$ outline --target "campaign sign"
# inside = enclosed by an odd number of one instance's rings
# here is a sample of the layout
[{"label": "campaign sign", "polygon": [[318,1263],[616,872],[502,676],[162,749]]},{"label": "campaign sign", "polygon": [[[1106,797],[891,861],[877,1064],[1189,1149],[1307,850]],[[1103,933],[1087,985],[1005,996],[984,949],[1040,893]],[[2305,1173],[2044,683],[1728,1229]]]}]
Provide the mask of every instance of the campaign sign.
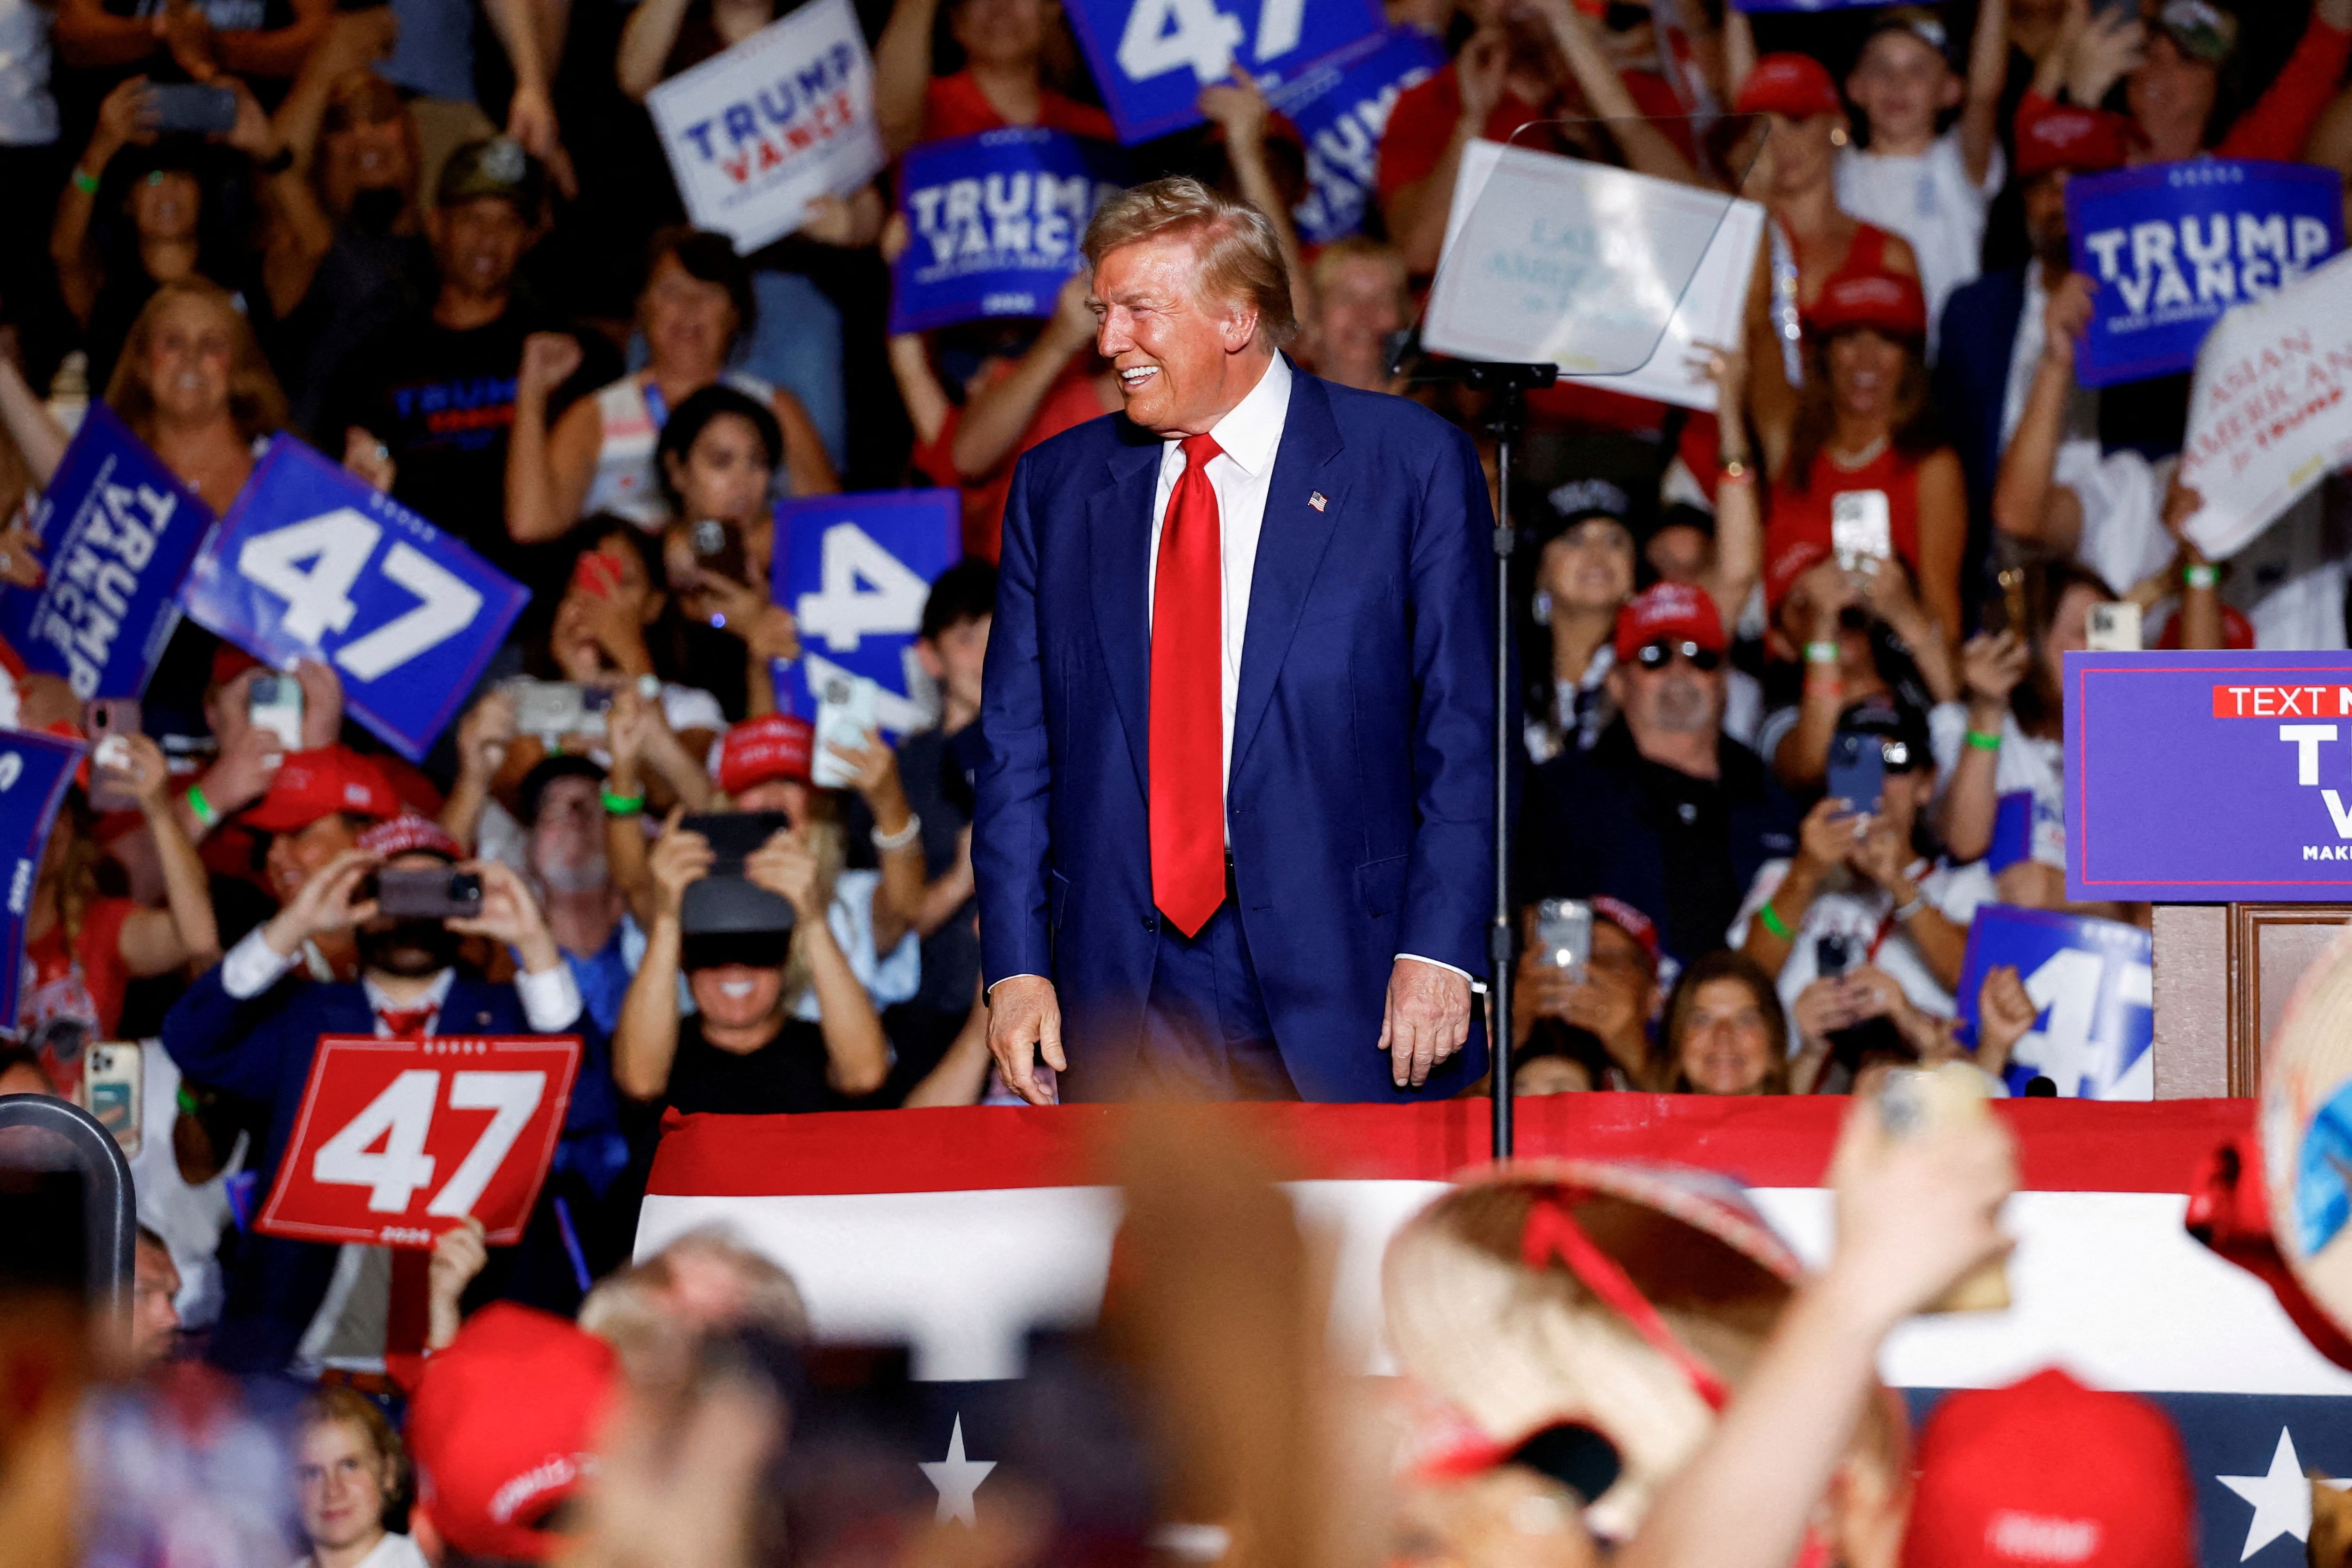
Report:
[{"label": "campaign sign", "polygon": [[788,670],[779,665],[779,696],[802,716],[814,716],[817,692],[836,674],[870,677],[880,686],[879,727],[897,736],[921,728],[935,717],[930,684],[918,664],[914,646],[931,581],[961,557],[961,503],[954,490],[928,489],[792,498],[777,503],[771,590],[774,602],[788,607],[797,621],[803,656]]},{"label": "campaign sign", "polygon": [[32,670],[63,676],[80,698],[141,696],[178,619],[178,591],[215,516],[103,402],[94,401],[31,515],[31,528],[41,539],[47,567],[45,584],[36,591],[11,586],[0,594],[0,633]]},{"label": "campaign sign", "polygon": [[727,233],[745,254],[802,226],[810,202],[824,194],[848,195],[866,184],[887,162],[874,113],[872,65],[850,0],[814,0],[716,56],[656,86],[646,99],[685,206],[698,227]]},{"label": "campaign sign", "polygon": [[411,761],[420,760],[471,691],[530,595],[464,545],[291,436],[278,436],[194,563],[185,592],[186,612],[199,624],[277,667],[299,658],[320,660],[337,669],[352,715]]},{"label": "campaign sign", "polygon": [[2187,902],[2352,902],[2352,652],[2069,653],[2064,659],[2066,784],[2070,809],[2067,878],[2069,898]]},{"label": "campaign sign", "polygon": [[578,1037],[395,1039],[330,1035],[320,1038],[289,1144],[254,1228],[262,1233],[303,1241],[430,1248],[438,1236],[470,1216],[482,1221],[491,1245],[519,1241],[555,1152],[582,1049]]},{"label": "campaign sign", "polygon": [[2269,296],[2342,248],[2341,178],[2336,170],[2295,163],[2207,159],[2148,166],[2070,179],[2065,195],[2074,267],[2098,282],[2093,318],[2077,360],[2076,377],[2084,386],[2100,387],[2189,370],[2206,333],[2229,308]]},{"label": "campaign sign", "polygon": [[2063,1097],[2126,1100],[2153,1099],[2152,938],[2146,930],[2119,922],[2000,904],[1980,905],[1969,928],[1957,999],[1959,1014],[1972,1038],[1979,1020],[1979,997],[1986,973],[2000,966],[2013,967],[2040,1013],[2035,1025],[2011,1051],[2005,1080],[2017,1093],[2036,1075],[2050,1078]]},{"label": "campaign sign", "polygon": [[2352,256],[2341,255],[2263,300],[2233,308],[2212,329],[2200,349],[2179,472],[2180,483],[2200,496],[2200,508],[2187,520],[2183,532],[2210,559],[2226,559],[2260,536],[2284,510],[2352,457],[2352,398],[2347,397],[2347,372],[2352,371]]},{"label": "campaign sign", "polygon": [[1376,0],[1070,0],[1066,7],[1122,142],[1134,144],[1202,121],[1195,102],[1202,87],[1228,82],[1237,64],[1269,91],[1304,73],[1322,59],[1384,30],[1385,17]]},{"label": "campaign sign", "polygon": [[0,730],[0,853],[9,861],[6,902],[0,916],[0,1024],[16,1025],[22,977],[25,919],[56,812],[87,750],[81,744],[35,731]]},{"label": "campaign sign", "polygon": [[1282,85],[1269,97],[1273,107],[1293,121],[1306,144],[1308,190],[1292,212],[1302,242],[1325,245],[1358,231],[1375,188],[1379,153],[1389,116],[1401,94],[1444,65],[1446,56],[1437,42],[1414,27],[1400,27],[1364,40]]},{"label": "campaign sign", "polygon": [[1078,245],[1097,205],[1120,187],[1125,160],[1108,145],[1038,128],[1009,128],[911,148],[902,160],[898,184],[910,240],[894,269],[889,329],[893,334],[923,330],[988,317],[1042,317],[1053,314],[1058,290],[1084,265]]}]

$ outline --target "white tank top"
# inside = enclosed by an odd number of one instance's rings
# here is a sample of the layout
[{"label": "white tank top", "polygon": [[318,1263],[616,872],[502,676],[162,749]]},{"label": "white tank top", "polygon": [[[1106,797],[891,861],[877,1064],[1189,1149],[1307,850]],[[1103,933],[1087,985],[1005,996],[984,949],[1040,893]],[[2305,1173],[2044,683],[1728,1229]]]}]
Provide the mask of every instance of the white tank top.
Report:
[{"label": "white tank top", "polygon": [[[607,513],[625,517],[649,532],[658,531],[670,518],[670,510],[656,475],[655,456],[661,427],[669,411],[663,406],[659,418],[638,374],[631,373],[599,390],[595,395],[602,435],[594,473],[583,508],[583,516]],[[772,409],[775,389],[772,384],[740,371],[723,371],[719,382]],[[777,464],[774,484],[780,491],[788,476],[784,463]]]}]

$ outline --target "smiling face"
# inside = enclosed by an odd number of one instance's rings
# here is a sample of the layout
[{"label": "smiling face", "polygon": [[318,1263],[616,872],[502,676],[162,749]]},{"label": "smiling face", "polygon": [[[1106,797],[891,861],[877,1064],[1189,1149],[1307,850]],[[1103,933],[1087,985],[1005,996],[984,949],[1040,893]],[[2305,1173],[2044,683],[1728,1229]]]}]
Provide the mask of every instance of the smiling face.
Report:
[{"label": "smiling face", "polygon": [[2219,88],[2219,71],[2214,66],[2184,54],[2168,33],[2157,28],[2151,32],[2140,66],[2127,78],[2126,99],[2129,112],[2158,148],[2195,145],[2211,114]]},{"label": "smiling face", "polygon": [[330,813],[299,831],[275,834],[271,839],[265,857],[265,873],[270,887],[282,904],[290,903],[309,879],[338,856],[356,845],[356,836],[349,819],[339,813]]},{"label": "smiling face", "polygon": [[1540,587],[1551,596],[1556,613],[1562,610],[1613,612],[1633,591],[1635,549],[1632,535],[1624,526],[1610,517],[1586,518],[1546,544],[1538,567]]},{"label": "smiling face", "polygon": [[654,366],[697,372],[721,365],[741,322],[725,286],[694,277],[673,254],[663,256],[649,278],[640,302],[640,318]]},{"label": "smiling face", "polygon": [[1098,319],[1097,349],[1117,371],[1127,413],[1136,423],[1166,438],[1205,434],[1253,388],[1271,357],[1271,350],[1257,340],[1257,309],[1240,302],[1203,298],[1199,287],[1200,259],[1191,235],[1176,233],[1150,237],[1108,251],[1096,267],[1090,299]]},{"label": "smiling face", "polygon": [[302,1528],[314,1551],[341,1551],[362,1544],[383,1533],[382,1521],[387,1500],[383,1461],[362,1427],[349,1419],[316,1422],[302,1432],[295,1458],[298,1502]]},{"label": "smiling face", "polygon": [[530,228],[512,203],[500,196],[482,196],[442,208],[427,220],[436,259],[445,284],[478,297],[505,294],[530,238]]},{"label": "smiling face", "polygon": [[1321,277],[1316,297],[1321,371],[1346,384],[1370,389],[1383,384],[1388,337],[1405,324],[1407,279],[1401,258],[1391,256],[1359,255],[1345,258]]},{"label": "smiling face", "polygon": [[735,1031],[755,1028],[780,1012],[782,981],[782,967],[729,964],[688,971],[689,990],[708,1026]]},{"label": "smiling face", "polygon": [[1713,1094],[1749,1094],[1760,1092],[1773,1065],[1773,1045],[1765,1010],[1745,982],[1728,977],[1709,980],[1697,987],[1684,1019],[1682,1037],[1675,1054],[1675,1064],[1696,1092]]},{"label": "smiling face", "polygon": [[1853,419],[1893,422],[1897,414],[1909,351],[1906,344],[1869,328],[1840,332],[1832,338],[1826,351],[1832,391],[1838,411]]},{"label": "smiling face", "polygon": [[144,369],[156,412],[178,423],[200,423],[226,415],[234,360],[234,330],[225,305],[196,294],[177,294],[163,304],[152,321]]},{"label": "smiling face", "polygon": [[1847,80],[1847,95],[1867,117],[1874,145],[1888,140],[1906,145],[1932,137],[1939,111],[1958,105],[1963,86],[1937,50],[1912,31],[1892,26],[1877,33],[1866,45]]}]

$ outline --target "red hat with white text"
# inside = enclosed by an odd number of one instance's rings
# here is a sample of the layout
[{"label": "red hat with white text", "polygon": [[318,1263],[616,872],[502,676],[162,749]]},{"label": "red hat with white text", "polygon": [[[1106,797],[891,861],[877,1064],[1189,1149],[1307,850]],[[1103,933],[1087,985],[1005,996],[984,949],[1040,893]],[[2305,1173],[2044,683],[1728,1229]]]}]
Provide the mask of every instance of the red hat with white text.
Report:
[{"label": "red hat with white text", "polygon": [[357,848],[387,860],[409,853],[428,852],[455,862],[466,858],[462,845],[438,823],[415,811],[404,811],[365,831],[356,840]]},{"label": "red hat with white text", "polygon": [[1956,1391],[1944,1398],[1926,1425],[1917,1451],[1918,1481],[1901,1553],[1901,1568],[2189,1568],[2196,1559],[2195,1489],[2179,1437],[2165,1413],[2143,1397],[2087,1387],[2054,1367],[2003,1389]]},{"label": "red hat with white text", "polygon": [[1643,645],[1663,638],[1692,641],[1706,651],[1720,653],[1727,647],[1718,612],[1706,591],[1683,583],[1659,582],[1633,599],[1621,610],[1615,629],[1614,652],[1620,661],[1631,661]]},{"label": "red hat with white text", "polygon": [[1829,280],[1811,308],[1804,313],[1804,327],[1809,333],[1824,334],[1856,329],[1874,329],[1895,338],[1924,339],[1927,329],[1927,304],[1918,278],[1888,271],[1841,275]]},{"label": "red hat with white text", "polygon": [[245,813],[243,820],[256,830],[270,832],[298,832],[329,815],[345,813],[379,821],[398,815],[403,806],[375,762],[340,745],[285,754],[262,800]]},{"label": "red hat with white text", "polygon": [[1808,55],[1780,51],[1759,57],[1740,88],[1734,107],[1735,114],[1775,113],[1797,121],[1843,111],[1843,103],[1827,68]]},{"label": "red hat with white text", "polygon": [[731,796],[761,783],[782,779],[806,782],[811,778],[814,727],[807,721],[787,714],[771,714],[736,723],[726,732],[716,768],[720,789]]}]

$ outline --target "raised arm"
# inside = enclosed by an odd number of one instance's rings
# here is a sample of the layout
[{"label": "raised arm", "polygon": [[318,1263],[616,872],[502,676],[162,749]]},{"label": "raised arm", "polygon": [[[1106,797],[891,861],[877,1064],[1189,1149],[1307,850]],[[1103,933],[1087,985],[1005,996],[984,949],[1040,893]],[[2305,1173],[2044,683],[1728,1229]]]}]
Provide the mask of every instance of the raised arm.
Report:
[{"label": "raised arm", "polygon": [[1980,0],[1971,42],[1964,100],[1958,125],[1962,160],[1970,182],[1979,187],[1985,183],[1998,145],[1999,110],[2006,84],[2009,50],[2007,16],[2009,0]]},{"label": "raised arm", "polygon": [[2073,496],[2053,484],[2057,454],[2063,439],[2065,413],[2074,392],[2076,335],[2089,323],[2095,283],[2083,274],[2071,274],[2051,297],[2046,311],[2043,347],[2018,426],[2001,460],[1992,499],[1993,522],[2002,533],[2064,555],[2073,552],[2082,517]]},{"label": "raised arm", "polygon": [[15,359],[0,354],[0,420],[25,457],[36,486],[47,487],[71,439],[49,413],[45,403],[27,383]]},{"label": "raised arm", "polygon": [[141,810],[155,842],[167,894],[167,910],[140,909],[125,920],[119,939],[119,955],[131,975],[141,977],[161,974],[190,962],[207,967],[220,956],[220,946],[205,868],[174,813],[169,769],[160,748],[146,735],[129,736],[128,773],[136,790]]},{"label": "raised arm", "polygon": [[1707,369],[1717,388],[1717,481],[1716,490],[1716,547],[1714,562],[1706,585],[1724,626],[1736,626],[1761,574],[1763,551],[1760,479],[1747,428],[1745,395],[1748,376],[1743,343],[1708,354]]},{"label": "raised arm", "polygon": [[776,388],[772,405],[782,434],[791,494],[797,497],[838,493],[841,486],[815,425],[798,399],[787,390]]},{"label": "raised arm", "polygon": [[678,1036],[678,978],[682,948],[682,899],[687,887],[708,873],[713,856],[707,839],[678,828],[682,811],[674,810],[649,858],[653,907],[645,956],[625,996],[612,1042],[614,1080],[623,1092],[638,1101],[658,1100],[667,1091]]},{"label": "raised arm", "polygon": [[227,31],[214,35],[215,55],[222,68],[240,76],[281,78],[294,77],[329,30],[335,17],[335,0],[289,0],[295,19],[284,28]]},{"label": "raised arm", "polygon": [[874,49],[875,111],[887,152],[892,159],[919,140],[923,127],[925,101],[932,69],[931,47],[939,0],[898,0]]},{"label": "raised arm", "polygon": [[58,54],[68,65],[86,68],[112,68],[141,61],[158,52],[160,41],[152,20],[143,16],[119,16],[106,10],[100,0],[58,0],[52,26]]},{"label": "raised arm", "polygon": [[50,256],[56,268],[59,290],[75,319],[87,326],[104,277],[89,238],[98,188],[111,160],[126,144],[152,142],[155,133],[143,123],[147,78],[139,75],[117,84],[101,101],[90,139],[58,198],[50,239]]},{"label": "raised arm", "polygon": [[632,99],[642,100],[663,78],[663,69],[678,33],[689,0],[645,0],[631,12],[621,37],[616,63],[616,78],[621,90]]},{"label": "raised arm", "polygon": [[1675,143],[1643,116],[1598,39],[1591,21],[1570,0],[1537,0],[1562,56],[1568,62],[1591,113],[1605,121],[1631,167],[1638,172],[1686,184],[1699,183],[1696,172]]},{"label": "raised arm", "polygon": [[1501,94],[1508,61],[1508,41],[1500,27],[1482,29],[1465,43],[1454,64],[1463,110],[1435,165],[1426,177],[1399,186],[1383,200],[1383,215],[1391,234],[1413,274],[1427,275],[1436,271],[1463,155],[1470,142],[1477,139]]},{"label": "raised arm", "polygon": [[878,1091],[888,1074],[889,1049],[871,998],[851,967],[830,924],[830,911],[819,894],[817,860],[801,829],[781,831],[745,860],[744,875],[753,884],[783,897],[793,905],[796,920],[792,946],[806,964],[817,1001],[830,1085],[844,1095],[860,1096]]},{"label": "raised arm", "polygon": [[1075,357],[1088,350],[1096,340],[1097,323],[1090,303],[1088,274],[1077,273],[1066,281],[1056,298],[1055,312],[1027,352],[1004,374],[971,392],[950,444],[950,459],[961,477],[976,480],[993,472],[1017,453],[1020,441],[1049,392]]},{"label": "raised arm", "polygon": [[560,56],[565,17],[562,5],[545,0],[484,0],[484,9],[509,62],[515,82],[507,114],[507,133],[547,164],[557,183],[568,196],[577,191],[570,158],[562,142],[560,126],[551,94],[553,63]]},{"label": "raised arm", "polygon": [[1224,131],[1227,156],[1242,194],[1265,215],[1275,231],[1290,284],[1296,314],[1302,319],[1313,319],[1312,287],[1289,209],[1275,182],[1265,156],[1265,125],[1271,110],[1263,92],[1238,62],[1233,68],[1233,80],[1203,88],[1199,97],[1200,110]]},{"label": "raised arm", "polygon": [[566,411],[551,434],[547,409],[554,391],[576,371],[583,356],[579,343],[566,332],[537,332],[525,339],[504,477],[509,536],[519,543],[540,543],[560,538],[580,515],[602,442],[602,417],[595,398],[583,398]]}]

